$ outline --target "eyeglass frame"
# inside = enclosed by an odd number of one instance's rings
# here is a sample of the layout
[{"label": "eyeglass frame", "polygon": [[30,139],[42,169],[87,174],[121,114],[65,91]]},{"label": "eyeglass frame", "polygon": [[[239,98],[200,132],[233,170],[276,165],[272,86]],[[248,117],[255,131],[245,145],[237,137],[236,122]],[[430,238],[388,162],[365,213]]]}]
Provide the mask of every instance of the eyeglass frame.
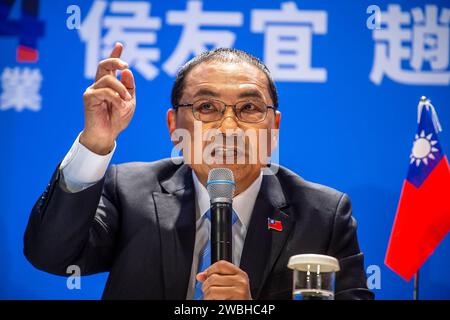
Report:
[{"label": "eyeglass frame", "polygon": [[259,123],[263,121],[267,118],[268,109],[271,109],[275,111],[274,112],[278,109],[273,105],[264,105],[267,109],[265,113],[264,118],[260,120],[255,122],[251,122],[240,119],[236,111],[236,106],[238,103],[245,102],[252,102],[249,100],[241,100],[237,102],[234,104],[227,104],[224,102],[220,100],[216,99],[209,99],[209,100],[221,102],[225,107],[221,113],[222,113],[222,115],[220,119],[210,121],[206,121],[198,119],[195,115],[193,107],[195,103],[202,100],[202,99],[198,100],[193,103],[185,104],[177,104],[172,106],[173,109],[176,110],[181,107],[184,108],[190,107],[194,118],[199,121],[201,121],[205,123],[209,123],[216,122],[222,120],[227,109],[227,107],[232,107],[233,111],[235,115],[238,120],[247,123]]}]

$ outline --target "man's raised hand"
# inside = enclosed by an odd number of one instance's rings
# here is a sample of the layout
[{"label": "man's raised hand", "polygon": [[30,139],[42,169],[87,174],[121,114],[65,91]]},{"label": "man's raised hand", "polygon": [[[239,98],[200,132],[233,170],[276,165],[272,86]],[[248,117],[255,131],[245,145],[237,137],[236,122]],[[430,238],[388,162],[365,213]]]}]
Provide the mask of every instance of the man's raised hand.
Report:
[{"label": "man's raised hand", "polygon": [[[111,53],[110,57],[100,62],[97,71],[95,81],[91,86],[87,88],[83,96],[84,102],[84,129],[80,137],[80,142],[86,147],[97,154],[104,155],[110,152],[114,146],[114,142],[119,134],[127,127],[133,116],[135,109],[136,102],[135,97],[135,84],[133,74],[128,68],[128,64],[120,58],[123,48],[122,43],[116,43]],[[117,78],[117,70],[121,71],[120,82]]]}]

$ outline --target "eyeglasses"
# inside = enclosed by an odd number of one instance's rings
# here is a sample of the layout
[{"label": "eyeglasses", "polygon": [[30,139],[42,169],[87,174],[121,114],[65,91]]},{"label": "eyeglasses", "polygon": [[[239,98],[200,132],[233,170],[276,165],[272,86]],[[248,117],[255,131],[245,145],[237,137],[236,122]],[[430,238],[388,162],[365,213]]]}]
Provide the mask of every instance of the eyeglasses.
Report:
[{"label": "eyeglasses", "polygon": [[241,121],[249,123],[257,123],[265,120],[269,108],[275,110],[274,106],[267,105],[262,101],[255,100],[251,101],[240,101],[233,105],[228,105],[219,100],[211,99],[202,99],[190,104],[179,104],[172,107],[175,109],[182,107],[189,107],[191,108],[195,119],[205,122],[211,122],[218,121],[222,119],[228,106],[232,107],[237,118]]}]

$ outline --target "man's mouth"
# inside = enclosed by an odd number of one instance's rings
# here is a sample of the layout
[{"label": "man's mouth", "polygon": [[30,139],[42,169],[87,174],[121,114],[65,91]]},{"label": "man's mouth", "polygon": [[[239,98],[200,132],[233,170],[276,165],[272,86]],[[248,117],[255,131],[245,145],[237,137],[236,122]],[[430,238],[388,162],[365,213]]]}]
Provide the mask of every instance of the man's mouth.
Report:
[{"label": "man's mouth", "polygon": [[218,147],[214,148],[211,154],[214,158],[215,156],[222,157],[237,157],[238,155],[242,155],[244,154],[243,151],[237,148],[229,148],[221,147]]}]

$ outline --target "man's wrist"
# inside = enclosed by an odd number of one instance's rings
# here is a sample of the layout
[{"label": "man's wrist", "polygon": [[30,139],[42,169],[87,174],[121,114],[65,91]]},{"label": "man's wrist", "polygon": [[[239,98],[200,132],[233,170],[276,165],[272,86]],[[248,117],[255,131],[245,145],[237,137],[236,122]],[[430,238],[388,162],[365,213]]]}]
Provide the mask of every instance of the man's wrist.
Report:
[{"label": "man's wrist", "polygon": [[82,132],[79,138],[79,142],[85,147],[92,152],[102,156],[108,155],[114,149],[115,145],[115,140],[110,141],[110,140],[103,141],[100,139],[93,139],[87,138],[84,132]]}]

